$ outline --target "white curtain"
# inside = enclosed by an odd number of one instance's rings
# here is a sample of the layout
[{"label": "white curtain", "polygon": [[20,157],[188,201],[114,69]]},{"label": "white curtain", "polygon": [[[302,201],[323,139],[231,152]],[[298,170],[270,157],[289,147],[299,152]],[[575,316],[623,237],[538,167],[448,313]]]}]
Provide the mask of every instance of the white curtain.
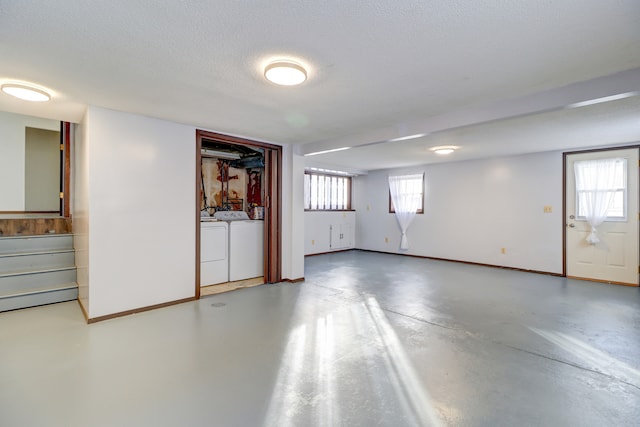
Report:
[{"label": "white curtain", "polygon": [[576,195],[580,209],[579,213],[583,213],[587,221],[591,227],[591,233],[585,238],[588,243],[594,245],[601,241],[597,235],[597,227],[602,224],[607,217],[607,213],[613,201],[614,196],[616,192],[616,176],[621,173],[619,169],[624,167],[623,159],[606,159],[582,161],[578,161],[574,163],[574,168],[576,180]]},{"label": "white curtain", "polygon": [[423,189],[423,174],[414,174],[416,175],[393,176],[389,176],[389,186],[391,197],[395,211],[395,214],[401,229],[402,235],[400,249],[406,251],[409,247],[406,232],[416,213],[421,206]]}]

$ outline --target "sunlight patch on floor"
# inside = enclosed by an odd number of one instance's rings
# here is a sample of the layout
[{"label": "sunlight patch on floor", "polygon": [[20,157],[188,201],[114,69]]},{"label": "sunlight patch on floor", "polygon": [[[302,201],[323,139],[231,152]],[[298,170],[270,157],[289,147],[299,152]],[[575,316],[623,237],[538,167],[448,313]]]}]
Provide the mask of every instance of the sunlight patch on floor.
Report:
[{"label": "sunlight patch on floor", "polygon": [[[317,317],[314,323],[308,323],[297,326],[290,334],[284,350],[265,420],[265,425],[283,427],[302,425],[331,426],[342,425],[345,421],[341,416],[341,406],[348,397],[339,395],[347,390],[351,398],[359,393],[376,396],[373,402],[369,398],[362,402],[362,411],[388,411],[391,407],[396,412],[393,417],[413,425],[428,426],[440,426],[441,422],[431,400],[398,337],[375,297],[367,297],[364,301],[349,306],[346,311],[337,311]],[[353,374],[353,363],[357,366],[360,373],[366,379],[357,383],[355,379],[341,376],[342,369]],[[390,394],[388,384],[392,387]]]},{"label": "sunlight patch on floor", "polygon": [[385,360],[387,367],[387,375],[391,378],[398,397],[400,401],[406,409],[406,414],[412,414],[415,421],[420,425],[439,426],[440,422],[429,396],[423,385],[418,381],[416,372],[404,349],[397,335],[389,323],[384,312],[375,298],[367,297],[366,303],[371,319],[375,325],[386,351]]},{"label": "sunlight patch on floor", "polygon": [[621,379],[640,387],[640,371],[618,360],[606,353],[572,336],[559,332],[545,330],[529,327],[530,330],[552,343],[575,356],[587,367],[619,379]]}]

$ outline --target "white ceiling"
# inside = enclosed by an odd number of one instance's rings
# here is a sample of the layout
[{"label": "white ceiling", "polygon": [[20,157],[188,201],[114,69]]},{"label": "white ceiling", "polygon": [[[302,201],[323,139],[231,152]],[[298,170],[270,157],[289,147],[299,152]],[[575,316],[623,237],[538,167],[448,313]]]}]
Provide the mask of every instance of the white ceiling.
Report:
[{"label": "white ceiling", "polygon": [[[640,97],[570,110],[561,107],[577,101],[640,89],[640,1],[564,0],[549,2],[522,0],[465,1],[461,0],[284,1],[201,1],[111,0],[106,2],[31,0],[1,0],[0,5],[0,83],[19,79],[49,88],[54,100],[45,104],[28,104],[0,94],[0,110],[78,122],[87,104],[140,114],[270,142],[298,144],[297,153],[306,154],[331,148],[363,146],[345,151],[306,158],[310,160],[366,170],[442,161],[427,150],[434,145],[458,145],[461,149],[446,161],[549,150],[640,142]],[[278,87],[263,80],[262,69],[271,60],[283,57],[293,58],[308,68],[309,80],[299,87]],[[418,133],[429,133],[425,138],[393,143],[379,142]]]}]

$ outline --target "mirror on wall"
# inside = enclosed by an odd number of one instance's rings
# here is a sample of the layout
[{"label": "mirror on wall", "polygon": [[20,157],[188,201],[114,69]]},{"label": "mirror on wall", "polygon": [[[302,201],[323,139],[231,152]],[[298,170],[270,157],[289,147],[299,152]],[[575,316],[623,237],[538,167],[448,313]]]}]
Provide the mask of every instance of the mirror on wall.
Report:
[{"label": "mirror on wall", "polygon": [[62,159],[60,153],[60,121],[10,113],[0,112],[0,213],[10,214],[27,213],[60,213],[61,163]]}]

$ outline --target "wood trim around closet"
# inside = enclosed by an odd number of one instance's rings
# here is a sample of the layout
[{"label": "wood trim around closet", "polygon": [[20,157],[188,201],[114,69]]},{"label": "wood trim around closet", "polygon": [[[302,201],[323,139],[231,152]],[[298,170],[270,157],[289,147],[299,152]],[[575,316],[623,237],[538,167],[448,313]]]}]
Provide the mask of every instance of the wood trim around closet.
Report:
[{"label": "wood trim around closet", "polygon": [[197,130],[196,135],[196,154],[195,158],[196,166],[196,173],[195,178],[196,186],[195,233],[196,238],[195,257],[196,262],[195,265],[195,300],[200,299],[201,293],[201,281],[200,277],[201,269],[201,239],[200,208],[201,186],[201,138]]}]

